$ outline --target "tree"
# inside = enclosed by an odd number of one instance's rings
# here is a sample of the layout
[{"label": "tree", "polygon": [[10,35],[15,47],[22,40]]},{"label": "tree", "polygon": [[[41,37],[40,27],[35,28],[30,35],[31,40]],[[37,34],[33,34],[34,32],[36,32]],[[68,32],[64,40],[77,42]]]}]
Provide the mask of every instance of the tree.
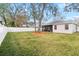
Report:
[{"label": "tree", "polygon": [[40,32],[42,27],[40,26],[42,26],[42,22],[44,15],[44,13],[46,5],[45,3],[41,3],[43,4],[38,4],[38,8],[37,12],[38,10],[37,16],[39,17],[37,17],[39,24],[38,31]]},{"label": "tree", "polygon": [[6,19],[7,13],[7,9],[9,5],[10,4],[5,4],[1,3],[0,6],[0,15],[3,19],[5,23],[5,25],[7,25],[7,21],[6,23],[7,19]]},{"label": "tree", "polygon": [[79,12],[79,3],[68,3],[70,4],[65,4],[65,6],[64,11],[67,12]]},{"label": "tree", "polygon": [[13,26],[16,26],[15,20],[16,22],[16,16],[19,10],[19,6],[18,5],[14,3],[15,4],[9,4],[9,6],[8,11],[12,20]]},{"label": "tree", "polygon": [[57,4],[53,3],[49,3],[47,6],[48,14],[49,12],[50,16],[51,14],[54,19],[54,21],[60,19],[58,18],[62,18],[63,17],[61,13],[59,12],[59,8]]},{"label": "tree", "polygon": [[[66,4],[64,10],[66,12],[75,12],[79,13],[79,3],[68,3],[70,4]],[[79,17],[75,17],[74,19],[76,19],[74,21],[79,24]]]},{"label": "tree", "polygon": [[30,17],[32,17],[34,21],[34,23],[35,25],[34,24],[35,30],[36,33],[36,25],[37,15],[36,4],[32,3],[30,5]]},{"label": "tree", "polygon": [[41,31],[42,26],[42,22],[43,20],[48,18],[48,15],[49,17],[51,13],[53,16],[54,17],[58,16],[59,12],[58,11],[58,6],[54,4],[44,3],[33,3],[29,5],[31,6],[30,9],[31,7],[30,13],[33,19],[34,19],[35,26],[36,28],[36,22],[37,20],[39,24],[38,29],[38,31]]},{"label": "tree", "polygon": [[20,12],[17,16],[16,14],[16,26],[19,27],[23,27],[21,26],[25,24],[26,26],[26,20],[29,18],[26,16],[26,12],[23,10],[21,11]]},{"label": "tree", "polygon": [[35,32],[36,30],[36,22],[37,20],[39,24],[38,27],[38,31],[41,31],[41,24],[44,16],[45,4],[41,3],[31,3],[30,6],[31,9],[30,10],[31,17],[33,18],[35,25]]},{"label": "tree", "polygon": [[[26,10],[25,10],[26,8],[24,7],[25,6],[25,4],[17,4],[18,3],[10,4],[9,8],[8,8],[8,11],[12,20],[14,21],[12,22],[14,25],[13,26],[17,26],[17,24],[18,22],[15,21],[18,19],[18,21],[22,21],[24,16],[24,20],[27,20],[26,18],[27,18],[27,15],[26,15],[27,13],[26,13]],[[23,15],[22,14],[23,14]],[[26,16],[26,17],[25,16]],[[20,18],[19,18],[20,17]],[[19,24],[20,24],[20,23]]]}]

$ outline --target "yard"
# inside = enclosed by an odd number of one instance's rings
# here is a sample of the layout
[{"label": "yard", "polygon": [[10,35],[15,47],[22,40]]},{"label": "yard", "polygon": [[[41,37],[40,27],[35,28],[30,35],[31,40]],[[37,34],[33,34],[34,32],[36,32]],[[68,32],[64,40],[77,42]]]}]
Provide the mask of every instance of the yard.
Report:
[{"label": "yard", "polygon": [[12,33],[14,32],[9,32],[5,38],[0,48],[0,55],[4,55],[9,56],[7,55],[14,56],[53,56],[51,55],[56,56],[70,56],[73,55],[71,56],[75,55],[73,56],[79,55],[79,33],[69,34],[60,34],[45,32],[47,33],[41,33],[43,34],[39,33],[25,32],[20,32]]}]

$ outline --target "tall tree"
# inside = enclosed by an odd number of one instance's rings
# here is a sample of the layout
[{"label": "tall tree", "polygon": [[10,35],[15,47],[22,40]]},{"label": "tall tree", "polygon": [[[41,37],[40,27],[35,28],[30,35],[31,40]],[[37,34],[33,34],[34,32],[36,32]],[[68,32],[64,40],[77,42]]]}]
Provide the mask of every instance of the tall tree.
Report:
[{"label": "tall tree", "polygon": [[45,3],[41,3],[43,4],[38,4],[38,15],[37,13],[38,17],[37,17],[39,24],[38,31],[41,31],[42,26],[41,28],[42,25],[42,21],[44,17],[44,13],[46,5]]},{"label": "tall tree", "polygon": [[65,6],[64,11],[67,12],[79,12],[79,3],[69,3],[65,4]]},{"label": "tall tree", "polygon": [[7,13],[7,9],[9,5],[10,4],[6,4],[0,3],[0,17],[2,17],[5,23],[6,26],[7,24],[6,20],[8,19],[6,19]]},{"label": "tall tree", "polygon": [[[65,4],[65,6],[64,11],[67,12],[74,12],[72,13],[76,12],[74,13],[79,13],[79,3],[67,3],[69,4]],[[75,21],[79,24],[79,17],[75,17],[75,19],[74,17]]]},{"label": "tall tree", "polygon": [[[10,4],[9,8],[8,8],[8,12],[9,12],[10,16],[12,18],[14,26],[16,26],[16,19],[17,19],[17,15],[22,17],[22,16],[26,16],[27,17],[26,15],[27,13],[26,13],[26,10],[25,10],[26,8],[24,7],[25,6],[25,4],[20,4],[21,3],[17,4],[18,3]],[[20,21],[22,19],[18,18],[18,21]],[[25,13],[23,13],[23,10]],[[22,14],[21,13],[22,13]],[[22,14],[23,14],[23,15]],[[25,17],[24,17],[25,18]],[[23,19],[23,18],[22,18]],[[26,20],[26,19],[25,19]]]},{"label": "tall tree", "polygon": [[53,3],[49,3],[47,6],[47,9],[50,15],[53,15],[51,16],[55,19],[53,20],[57,20],[61,15],[59,11],[59,8],[57,4]]},{"label": "tall tree", "polygon": [[29,7],[30,11],[30,18],[33,18],[34,22],[35,31],[36,33],[36,25],[37,15],[36,4],[32,3],[30,5],[30,9]]},{"label": "tall tree", "polygon": [[41,31],[42,26],[41,28],[42,24],[42,21],[47,18],[49,18],[47,17],[51,15],[50,14],[54,15],[51,17],[55,17],[58,16],[59,12],[58,11],[58,6],[54,4],[44,3],[33,3],[29,5],[32,6],[29,8],[31,8],[30,12],[34,20],[35,26],[36,28],[36,20],[37,20],[39,24],[38,27],[38,31]]},{"label": "tall tree", "polygon": [[45,4],[41,3],[31,3],[30,6],[31,9],[30,12],[31,15],[34,20],[35,26],[35,32],[36,30],[36,21],[38,21],[38,31],[41,31],[41,24],[44,16]]}]

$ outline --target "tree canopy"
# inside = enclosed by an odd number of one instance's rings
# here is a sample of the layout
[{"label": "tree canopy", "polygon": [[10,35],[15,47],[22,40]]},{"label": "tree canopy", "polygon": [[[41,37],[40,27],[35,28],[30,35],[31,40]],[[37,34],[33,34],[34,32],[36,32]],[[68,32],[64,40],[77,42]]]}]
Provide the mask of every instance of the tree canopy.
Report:
[{"label": "tree canopy", "polygon": [[[9,23],[13,26],[21,26],[22,24],[23,23],[28,21],[32,19],[33,19],[35,25],[34,26],[36,29],[37,23],[38,20],[38,31],[41,31],[41,28],[43,20],[48,19],[49,20],[50,15],[53,17],[59,16],[60,12],[59,14],[59,9],[57,4],[53,3],[27,3],[29,4],[23,3],[13,3],[11,4],[0,4],[0,8],[1,12],[0,10],[0,16],[3,17],[4,21],[5,19],[5,24],[7,24],[6,21],[8,18],[11,19],[11,23]],[[6,15],[7,14],[9,15]]]}]

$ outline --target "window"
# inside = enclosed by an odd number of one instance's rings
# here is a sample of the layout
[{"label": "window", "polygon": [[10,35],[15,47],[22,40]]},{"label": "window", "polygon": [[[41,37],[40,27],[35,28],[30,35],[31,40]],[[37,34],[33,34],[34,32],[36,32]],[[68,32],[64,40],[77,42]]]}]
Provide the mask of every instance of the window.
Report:
[{"label": "window", "polygon": [[68,24],[65,25],[65,30],[68,30],[69,28]]},{"label": "window", "polygon": [[54,25],[54,29],[57,30],[57,25]]}]

